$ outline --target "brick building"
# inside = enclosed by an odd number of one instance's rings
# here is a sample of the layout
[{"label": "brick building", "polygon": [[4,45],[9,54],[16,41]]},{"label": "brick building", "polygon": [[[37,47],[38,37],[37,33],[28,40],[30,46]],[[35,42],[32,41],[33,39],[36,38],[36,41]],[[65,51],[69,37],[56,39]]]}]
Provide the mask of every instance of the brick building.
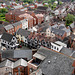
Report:
[{"label": "brick building", "polygon": [[20,21],[12,24],[14,26],[14,30],[15,32],[20,28],[22,28],[22,23]]},{"label": "brick building", "polygon": [[13,72],[14,75],[29,75],[29,69],[28,71],[27,61],[24,60],[24,59],[20,59],[18,60],[14,63]]},{"label": "brick building", "polygon": [[29,14],[25,13],[26,14],[19,15],[17,19],[16,17],[16,20],[19,20],[22,19],[20,20],[24,19],[28,19],[28,28],[32,28],[33,26],[33,22],[34,18]]},{"label": "brick building", "polygon": [[44,15],[42,14],[36,14],[35,16],[36,20],[36,24],[41,24],[44,20]]},{"label": "brick building", "polygon": [[15,31],[14,32],[14,28],[11,24],[9,25],[8,25],[4,27],[6,31],[7,32],[13,35]]},{"label": "brick building", "polygon": [[[15,10],[13,11],[12,11],[6,14],[6,20],[10,22],[16,22],[24,19],[28,19],[28,28],[32,28],[34,23],[33,22],[37,20],[33,20],[35,19],[30,15],[35,15],[33,14],[34,13],[30,14],[27,12],[25,11]],[[8,16],[9,16],[9,17],[8,18]]]}]

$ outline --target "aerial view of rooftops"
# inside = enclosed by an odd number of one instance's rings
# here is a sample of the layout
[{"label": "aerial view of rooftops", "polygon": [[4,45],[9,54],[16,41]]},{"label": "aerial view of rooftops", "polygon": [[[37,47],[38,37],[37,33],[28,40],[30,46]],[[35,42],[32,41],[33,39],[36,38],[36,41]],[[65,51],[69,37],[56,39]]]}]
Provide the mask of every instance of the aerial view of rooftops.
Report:
[{"label": "aerial view of rooftops", "polygon": [[75,0],[0,0],[0,75],[75,75]]}]

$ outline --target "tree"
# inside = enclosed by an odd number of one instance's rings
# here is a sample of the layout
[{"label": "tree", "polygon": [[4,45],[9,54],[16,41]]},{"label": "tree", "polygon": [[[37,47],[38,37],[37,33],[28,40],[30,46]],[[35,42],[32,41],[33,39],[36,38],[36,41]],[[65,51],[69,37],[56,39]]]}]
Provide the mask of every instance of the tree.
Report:
[{"label": "tree", "polygon": [[69,26],[74,20],[75,22],[75,16],[71,14],[68,14],[65,19],[66,21],[66,25]]},{"label": "tree", "polygon": [[49,7],[53,6],[51,5],[53,4],[49,3]]},{"label": "tree", "polygon": [[8,5],[7,7],[10,9],[11,7]]},{"label": "tree", "polygon": [[0,11],[0,13],[7,13],[9,11],[5,8],[1,8]]},{"label": "tree", "polygon": [[48,7],[48,5],[44,5],[44,7]]},{"label": "tree", "polygon": [[72,3],[74,0],[71,0]]},{"label": "tree", "polygon": [[58,5],[62,5],[63,4],[62,1],[58,1]]},{"label": "tree", "polygon": [[23,2],[33,3],[35,1],[33,0],[23,0]]},{"label": "tree", "polygon": [[42,4],[47,3],[49,2],[47,1],[43,1]]},{"label": "tree", "polygon": [[52,10],[54,10],[57,6],[56,2],[55,4],[54,2],[53,5],[51,5]]}]

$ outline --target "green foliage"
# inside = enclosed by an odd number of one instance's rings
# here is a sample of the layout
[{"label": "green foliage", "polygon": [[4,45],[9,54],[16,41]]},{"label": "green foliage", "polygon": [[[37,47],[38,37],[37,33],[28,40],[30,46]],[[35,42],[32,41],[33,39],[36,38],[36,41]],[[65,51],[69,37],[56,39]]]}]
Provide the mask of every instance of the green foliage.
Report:
[{"label": "green foliage", "polygon": [[62,1],[58,1],[58,5],[62,5],[63,4]]},{"label": "green foliage", "polygon": [[53,3],[57,0],[48,0],[48,3]]},{"label": "green foliage", "polygon": [[9,11],[5,8],[0,8],[0,13],[7,13]]},{"label": "green foliage", "polygon": [[8,5],[7,7],[10,9],[11,7]]},{"label": "green foliage", "polygon": [[43,1],[42,4],[47,3],[49,2],[47,1]]},{"label": "green foliage", "polygon": [[23,2],[33,3],[35,1],[33,0],[23,0]]},{"label": "green foliage", "polygon": [[0,8],[0,21],[6,21],[5,16],[5,14],[9,11],[5,8]]},{"label": "green foliage", "polygon": [[48,7],[48,5],[44,5],[44,7]]},{"label": "green foliage", "polygon": [[57,6],[56,2],[55,4],[54,2],[52,6],[51,4],[51,9],[54,10]]},{"label": "green foliage", "polygon": [[74,0],[71,0],[72,3]]},{"label": "green foliage", "polygon": [[66,23],[67,27],[68,26],[74,21],[75,21],[75,16],[71,14],[68,14],[66,18],[65,17]]}]

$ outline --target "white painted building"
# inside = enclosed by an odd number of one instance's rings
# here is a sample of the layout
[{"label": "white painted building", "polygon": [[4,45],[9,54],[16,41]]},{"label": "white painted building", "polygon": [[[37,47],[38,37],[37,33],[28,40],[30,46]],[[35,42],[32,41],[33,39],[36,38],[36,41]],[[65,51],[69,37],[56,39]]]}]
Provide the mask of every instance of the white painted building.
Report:
[{"label": "white painted building", "polygon": [[60,52],[63,47],[67,47],[67,45],[59,41],[57,41],[53,43],[51,41],[51,49],[56,51],[59,52]]},{"label": "white painted building", "polygon": [[1,45],[9,49],[15,49],[16,48],[16,44],[17,42],[16,37],[8,33],[4,33],[1,38]]},{"label": "white painted building", "polygon": [[26,29],[27,28],[28,30],[28,19],[23,19],[25,20],[21,20],[22,25],[22,29]]},{"label": "white painted building", "polygon": [[20,42],[21,41],[22,41],[27,44],[28,43],[27,40],[28,35],[30,35],[30,32],[24,29],[21,29],[21,28],[17,31],[16,36]]}]

